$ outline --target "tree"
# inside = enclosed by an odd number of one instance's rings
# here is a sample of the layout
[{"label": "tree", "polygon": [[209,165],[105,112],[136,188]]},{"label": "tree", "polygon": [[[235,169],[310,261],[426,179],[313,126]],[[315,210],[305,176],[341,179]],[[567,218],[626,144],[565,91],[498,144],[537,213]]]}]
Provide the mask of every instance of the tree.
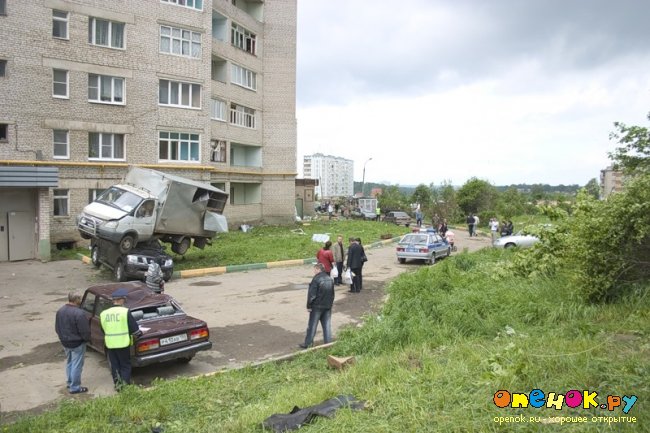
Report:
[{"label": "tree", "polygon": [[390,185],[383,190],[381,195],[378,196],[378,204],[383,213],[391,210],[401,210],[406,209],[407,205],[406,197],[400,190],[398,185]]},{"label": "tree", "polygon": [[[621,170],[627,174],[631,175],[650,172],[650,131],[647,127],[635,126],[628,126],[621,122],[615,122],[614,125],[617,131],[610,133],[610,140],[613,139],[617,140],[621,147],[616,148],[614,152],[609,153],[609,158],[613,160],[615,169]],[[650,121],[650,112],[647,117]]]},{"label": "tree", "polygon": [[516,215],[520,215],[524,213],[526,203],[525,198],[516,188],[510,188],[498,196],[497,205],[496,210],[500,216],[506,219],[510,219]]},{"label": "tree", "polygon": [[464,184],[458,191],[456,195],[458,202],[458,204],[465,214],[474,213],[479,213],[482,211],[488,211],[493,209],[498,194],[496,188],[486,181],[473,177]]},{"label": "tree", "polygon": [[588,181],[584,188],[588,194],[596,199],[600,198],[600,186],[596,178],[592,178],[592,179]]},{"label": "tree", "polygon": [[411,197],[411,203],[419,203],[422,207],[427,209],[430,208],[432,201],[432,193],[431,188],[423,184],[419,184],[415,189],[415,190]]}]

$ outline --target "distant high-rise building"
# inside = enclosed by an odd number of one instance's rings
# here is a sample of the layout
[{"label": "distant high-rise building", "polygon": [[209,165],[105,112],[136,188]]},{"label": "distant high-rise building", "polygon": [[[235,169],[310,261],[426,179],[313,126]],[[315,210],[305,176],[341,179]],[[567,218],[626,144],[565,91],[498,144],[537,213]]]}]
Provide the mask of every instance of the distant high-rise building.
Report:
[{"label": "distant high-rise building", "polygon": [[614,171],[613,166],[609,166],[600,172],[600,182],[601,198],[605,198],[609,195],[614,192],[620,192],[623,188],[623,184],[624,178],[623,173],[619,171]]},{"label": "distant high-rise building", "polygon": [[316,188],[316,193],[319,200],[337,197],[349,197],[353,195],[353,187],[354,183],[353,178],[354,163],[352,160],[320,153],[310,155],[304,155],[303,172],[305,178],[315,179],[319,179],[319,184]]}]

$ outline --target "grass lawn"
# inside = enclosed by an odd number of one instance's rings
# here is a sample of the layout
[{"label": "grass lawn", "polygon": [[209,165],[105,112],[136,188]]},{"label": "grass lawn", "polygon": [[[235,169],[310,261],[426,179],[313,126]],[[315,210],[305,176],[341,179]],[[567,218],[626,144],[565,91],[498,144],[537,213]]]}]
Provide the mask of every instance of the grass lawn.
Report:
[{"label": "grass lawn", "polygon": [[[340,394],[351,394],[366,401],[366,411],[341,410],[331,419],[319,418],[300,432],[552,432],[650,431],[650,381],[650,300],[647,286],[617,303],[606,305],[587,305],[575,297],[562,274],[552,278],[515,277],[506,268],[518,252],[488,249],[473,254],[462,253],[431,266],[401,275],[388,286],[389,298],[380,313],[368,317],[363,328],[348,328],[339,334],[337,344],[326,350],[304,354],[289,362],[273,363],[203,378],[160,382],[151,391],[132,387],[118,395],[82,403],[67,400],[59,409],[3,427],[6,432],[149,432],[158,427],[165,432],[261,432],[261,421],[275,413],[287,413],[295,406],[306,407]],[[609,395],[638,399],[626,414],[622,406],[608,408],[570,408],[564,400],[560,410],[551,407],[499,408],[492,400],[498,390],[527,394],[538,388],[544,393],[544,401],[555,400],[573,390],[586,391],[600,404],[607,404]],[[341,371],[327,369],[326,354],[355,355],[357,363]]]}]

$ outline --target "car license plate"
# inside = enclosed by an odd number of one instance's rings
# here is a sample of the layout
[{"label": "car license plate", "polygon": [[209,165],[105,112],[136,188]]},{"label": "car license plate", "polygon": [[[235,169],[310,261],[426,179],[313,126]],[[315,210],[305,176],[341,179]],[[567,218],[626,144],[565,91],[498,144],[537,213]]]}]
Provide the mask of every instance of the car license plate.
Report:
[{"label": "car license plate", "polygon": [[171,344],[187,340],[187,335],[185,334],[180,334],[174,336],[163,338],[160,339],[160,345],[162,346]]},{"label": "car license plate", "polygon": [[406,252],[419,252],[419,248],[406,248]]}]

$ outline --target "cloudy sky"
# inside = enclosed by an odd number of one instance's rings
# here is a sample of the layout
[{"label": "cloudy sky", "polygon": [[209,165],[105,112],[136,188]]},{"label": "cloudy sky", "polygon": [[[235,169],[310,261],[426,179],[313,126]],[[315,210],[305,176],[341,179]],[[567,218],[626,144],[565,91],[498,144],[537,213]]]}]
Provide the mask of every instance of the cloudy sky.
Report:
[{"label": "cloudy sky", "polygon": [[650,0],[375,0],[298,0],[298,68],[297,73],[298,169],[301,174],[303,156],[319,152],[354,160],[355,180],[360,181],[366,160],[366,181],[405,185],[440,183],[448,179],[458,186],[474,176],[498,185],[517,183],[585,184],[609,163],[607,152],[614,149],[616,142],[608,140],[614,121],[647,126],[646,114],[650,111]]}]

